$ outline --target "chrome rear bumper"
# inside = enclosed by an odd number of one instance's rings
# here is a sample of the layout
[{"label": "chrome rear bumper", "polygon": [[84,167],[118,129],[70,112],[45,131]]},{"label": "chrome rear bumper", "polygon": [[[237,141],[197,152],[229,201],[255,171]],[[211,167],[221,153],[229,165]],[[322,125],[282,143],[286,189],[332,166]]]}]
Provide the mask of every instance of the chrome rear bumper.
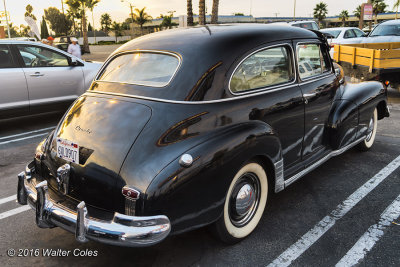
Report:
[{"label": "chrome rear bumper", "polygon": [[61,205],[56,203],[49,198],[48,191],[47,181],[43,181],[35,186],[31,183],[32,171],[28,166],[25,171],[18,175],[18,187],[17,198],[19,203],[23,205],[29,204],[36,212],[36,223],[41,228],[51,228],[57,226],[75,234],[77,241],[84,242],[91,240],[114,245],[133,247],[140,247],[153,245],[161,241],[167,237],[170,232],[171,228],[169,219],[163,215],[146,217],[130,216],[115,212],[112,220],[108,221],[98,219],[89,216],[85,203],[82,201],[77,206],[77,210],[73,211]]}]

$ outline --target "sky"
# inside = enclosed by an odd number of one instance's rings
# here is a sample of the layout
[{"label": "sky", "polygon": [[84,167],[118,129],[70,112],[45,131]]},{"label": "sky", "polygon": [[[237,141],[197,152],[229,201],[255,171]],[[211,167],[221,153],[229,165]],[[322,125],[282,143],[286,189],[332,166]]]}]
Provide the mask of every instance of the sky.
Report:
[{"label": "sky", "polygon": [[[122,22],[129,16],[130,11],[128,1],[130,1],[135,7],[140,8],[146,7],[146,12],[155,18],[162,14],[166,14],[170,11],[175,11],[174,16],[186,14],[186,0],[124,0],[124,3],[119,0],[101,0],[94,10],[95,27],[98,28],[101,14],[105,13],[109,13],[113,21]],[[219,0],[219,15],[231,15],[238,12],[247,15],[251,13],[254,17],[293,16],[294,0]],[[15,25],[26,24],[24,17],[25,9],[26,5],[30,4],[34,7],[33,14],[40,20],[45,9],[52,6],[61,10],[61,0],[5,0],[7,9],[11,17],[11,21]],[[333,16],[337,15],[343,10],[348,10],[351,15],[356,7],[367,0],[323,0],[328,6],[328,16]],[[296,16],[312,16],[313,8],[322,0],[296,0]],[[211,13],[212,5],[212,0],[206,0],[207,14]],[[198,0],[193,0],[193,12],[198,14]],[[392,10],[395,0],[384,0],[389,6],[389,10]],[[4,11],[3,0],[0,0],[0,11]],[[89,21],[92,22],[91,13],[88,11]]]}]

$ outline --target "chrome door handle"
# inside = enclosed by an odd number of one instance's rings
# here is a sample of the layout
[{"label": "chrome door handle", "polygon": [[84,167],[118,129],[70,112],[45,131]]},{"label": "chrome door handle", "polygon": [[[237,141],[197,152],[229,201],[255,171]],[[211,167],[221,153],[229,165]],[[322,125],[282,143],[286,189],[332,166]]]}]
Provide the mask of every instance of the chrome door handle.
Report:
[{"label": "chrome door handle", "polygon": [[35,72],[34,74],[30,74],[30,76],[35,77],[44,76],[44,74],[42,74],[39,72]]},{"label": "chrome door handle", "polygon": [[307,94],[303,94],[303,97],[306,98],[311,98],[316,96],[318,94],[316,93],[311,93]]}]

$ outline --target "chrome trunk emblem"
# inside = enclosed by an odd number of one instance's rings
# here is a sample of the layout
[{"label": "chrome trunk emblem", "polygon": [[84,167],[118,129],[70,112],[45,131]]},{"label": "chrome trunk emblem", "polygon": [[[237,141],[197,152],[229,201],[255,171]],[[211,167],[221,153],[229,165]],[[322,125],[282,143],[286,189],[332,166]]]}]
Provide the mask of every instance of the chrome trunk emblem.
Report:
[{"label": "chrome trunk emblem", "polygon": [[70,170],[71,168],[69,164],[65,164],[63,165],[57,169],[57,178],[58,190],[64,194],[65,195],[67,195],[69,192],[69,188]]}]

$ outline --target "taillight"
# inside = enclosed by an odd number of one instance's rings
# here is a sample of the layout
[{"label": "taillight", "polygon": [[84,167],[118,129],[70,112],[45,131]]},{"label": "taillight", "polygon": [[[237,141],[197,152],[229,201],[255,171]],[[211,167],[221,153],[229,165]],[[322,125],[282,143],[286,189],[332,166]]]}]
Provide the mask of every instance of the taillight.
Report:
[{"label": "taillight", "polygon": [[129,186],[124,186],[122,189],[122,194],[127,198],[133,200],[137,200],[139,198],[140,194],[141,193],[137,190],[133,188],[127,187]]}]

